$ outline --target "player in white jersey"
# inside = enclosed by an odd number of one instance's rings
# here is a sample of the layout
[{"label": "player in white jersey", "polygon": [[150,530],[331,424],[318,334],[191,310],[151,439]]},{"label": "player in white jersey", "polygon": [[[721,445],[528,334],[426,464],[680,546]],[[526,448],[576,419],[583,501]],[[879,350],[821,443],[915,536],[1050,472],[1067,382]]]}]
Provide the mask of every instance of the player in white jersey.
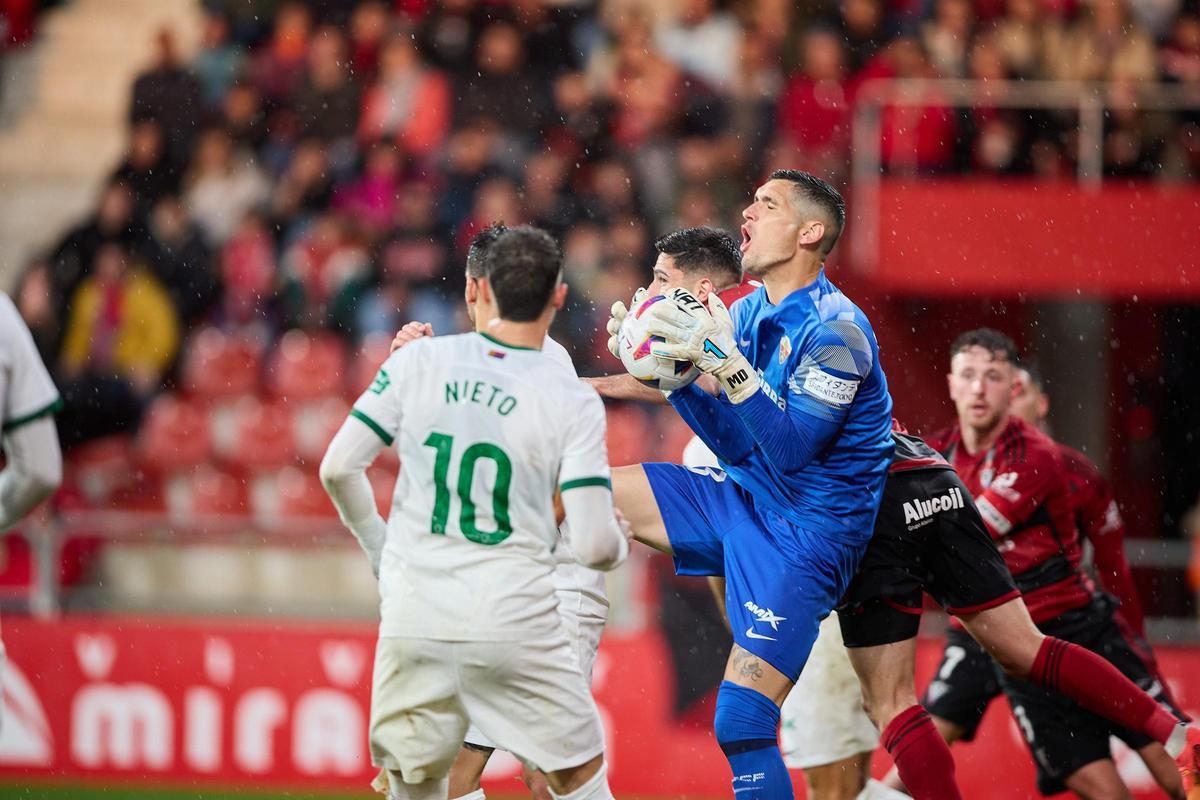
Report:
[{"label": "player in white jersey", "polygon": [[[0,532],[7,531],[55,490],[62,481],[62,459],[53,414],[62,407],[61,398],[39,355],[30,332],[8,296],[0,293],[0,437],[6,462],[0,473]],[[0,644],[0,668],[3,663],[3,646]]]},{"label": "player in white jersey", "polygon": [[[553,796],[581,800],[609,797],[599,716],[557,614],[552,550],[559,538],[552,494],[557,486],[570,527],[567,536],[577,559],[591,567],[610,570],[628,555],[628,539],[611,503],[603,405],[596,394],[540,351],[550,322],[565,297],[559,250],[547,233],[531,228],[513,228],[501,235],[488,251],[488,275],[477,282],[479,313],[493,321],[480,333],[421,339],[393,353],[332,441],[321,468],[322,478],[343,520],[362,543],[380,576],[381,622],[373,682],[370,740],[373,761],[387,770],[391,798],[446,798],[449,770],[471,721],[488,737],[546,773]],[[403,465],[387,524],[376,512],[365,470],[383,448],[396,441]]]},{"label": "player in white jersey", "polygon": [[[581,673],[590,685],[599,644],[608,613],[609,606],[604,573],[580,565],[572,553],[564,531],[560,530],[559,544],[554,550],[555,566],[553,578],[558,600],[558,610]],[[485,800],[480,778],[497,745],[472,724],[468,729],[462,748],[450,772],[449,797],[461,800]],[[466,260],[465,301],[468,315],[477,330],[486,330],[493,320],[481,316],[477,307],[479,280],[486,276],[487,261],[485,257],[489,246],[508,229],[498,222],[485,228],[473,237]],[[404,325],[393,340],[392,351],[422,337],[435,335],[429,323],[411,322]],[[563,346],[548,336],[543,341],[543,352],[570,372],[573,377],[577,374],[569,354]],[[549,796],[545,776],[525,766],[523,777],[536,800],[544,800]]]}]

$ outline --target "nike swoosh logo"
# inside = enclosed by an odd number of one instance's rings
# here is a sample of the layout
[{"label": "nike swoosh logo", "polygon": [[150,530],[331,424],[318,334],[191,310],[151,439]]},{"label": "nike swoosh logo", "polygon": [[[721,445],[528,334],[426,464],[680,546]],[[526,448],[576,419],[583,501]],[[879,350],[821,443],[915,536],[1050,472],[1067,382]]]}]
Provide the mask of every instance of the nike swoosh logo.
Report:
[{"label": "nike swoosh logo", "polygon": [[773,641],[777,641],[774,637],[758,634],[751,627],[746,630],[746,635],[751,638],[758,639]]}]

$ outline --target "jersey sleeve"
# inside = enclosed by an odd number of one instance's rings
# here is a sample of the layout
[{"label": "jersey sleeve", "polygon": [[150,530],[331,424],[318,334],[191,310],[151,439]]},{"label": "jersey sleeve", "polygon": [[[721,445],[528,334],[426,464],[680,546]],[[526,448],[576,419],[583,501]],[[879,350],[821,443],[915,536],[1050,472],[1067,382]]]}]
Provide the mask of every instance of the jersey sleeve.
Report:
[{"label": "jersey sleeve", "polygon": [[380,368],[372,382],[353,404],[350,416],[372,430],[389,447],[393,444],[400,429],[402,414],[400,391],[402,381],[417,374],[416,366],[423,343],[418,340],[392,353]]},{"label": "jersey sleeve", "polygon": [[0,388],[4,388],[4,396],[0,398],[0,422],[3,434],[58,411],[62,405],[60,396],[38,352],[32,336],[13,303],[6,295],[0,294],[0,335],[6,340],[0,347],[0,369],[8,374],[0,377]]},{"label": "jersey sleeve", "polygon": [[869,376],[874,364],[873,350],[868,335],[851,319],[834,319],[819,325],[806,342],[788,382],[789,401],[782,410],[761,391],[733,408],[768,459],[782,472],[791,473],[801,470],[836,437],[847,417],[861,382]]},{"label": "jersey sleeve", "polygon": [[611,473],[608,461],[606,442],[606,421],[603,403],[597,393],[589,387],[579,384],[581,401],[577,412],[569,414],[558,478],[558,488],[564,492],[581,487],[596,486],[611,488]]},{"label": "jersey sleeve", "polygon": [[997,459],[996,473],[987,487],[975,499],[977,508],[991,536],[997,540],[1022,527],[1063,481],[1062,463],[1055,453],[1040,443],[1027,439],[1017,442],[1010,442],[1005,446],[1003,456]]},{"label": "jersey sleeve", "polygon": [[546,337],[543,347],[543,353],[555,363],[560,365],[569,371],[571,375],[577,377],[577,371],[568,351],[565,347],[550,337]]}]

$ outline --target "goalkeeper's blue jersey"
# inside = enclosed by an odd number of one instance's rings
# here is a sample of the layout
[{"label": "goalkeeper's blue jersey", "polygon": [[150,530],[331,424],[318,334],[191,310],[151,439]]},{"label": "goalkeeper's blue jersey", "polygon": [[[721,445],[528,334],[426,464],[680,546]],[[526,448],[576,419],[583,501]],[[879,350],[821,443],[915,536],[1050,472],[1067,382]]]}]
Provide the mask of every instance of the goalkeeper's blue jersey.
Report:
[{"label": "goalkeeper's blue jersey", "polygon": [[[735,303],[731,310],[739,349],[757,370],[761,380],[760,390],[783,412],[776,421],[790,423],[824,443],[803,466],[782,468],[778,441],[773,452],[755,444],[736,464],[721,460],[719,465],[751,496],[760,514],[767,509],[802,527],[849,542],[865,542],[870,537],[894,447],[891,432],[892,404],[873,331],[864,313],[832,284],[822,271],[813,283],[788,295],[777,305],[770,304],[764,287]],[[736,411],[723,394],[720,403],[729,414],[745,422],[748,409],[757,403],[760,427],[763,420],[761,399],[753,398]],[[768,425],[774,411],[766,405]],[[784,439],[782,451],[792,446]]]}]

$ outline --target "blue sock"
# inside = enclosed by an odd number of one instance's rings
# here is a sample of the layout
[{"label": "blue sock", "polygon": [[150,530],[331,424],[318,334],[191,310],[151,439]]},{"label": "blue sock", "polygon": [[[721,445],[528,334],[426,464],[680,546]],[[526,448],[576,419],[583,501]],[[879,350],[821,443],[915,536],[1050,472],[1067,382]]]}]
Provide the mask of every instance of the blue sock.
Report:
[{"label": "blue sock", "polygon": [[790,776],[782,758],[778,743],[779,707],[767,697],[752,689],[724,680],[719,687],[714,725],[717,740],[733,771],[733,789],[736,800],[793,800],[794,794]]}]

